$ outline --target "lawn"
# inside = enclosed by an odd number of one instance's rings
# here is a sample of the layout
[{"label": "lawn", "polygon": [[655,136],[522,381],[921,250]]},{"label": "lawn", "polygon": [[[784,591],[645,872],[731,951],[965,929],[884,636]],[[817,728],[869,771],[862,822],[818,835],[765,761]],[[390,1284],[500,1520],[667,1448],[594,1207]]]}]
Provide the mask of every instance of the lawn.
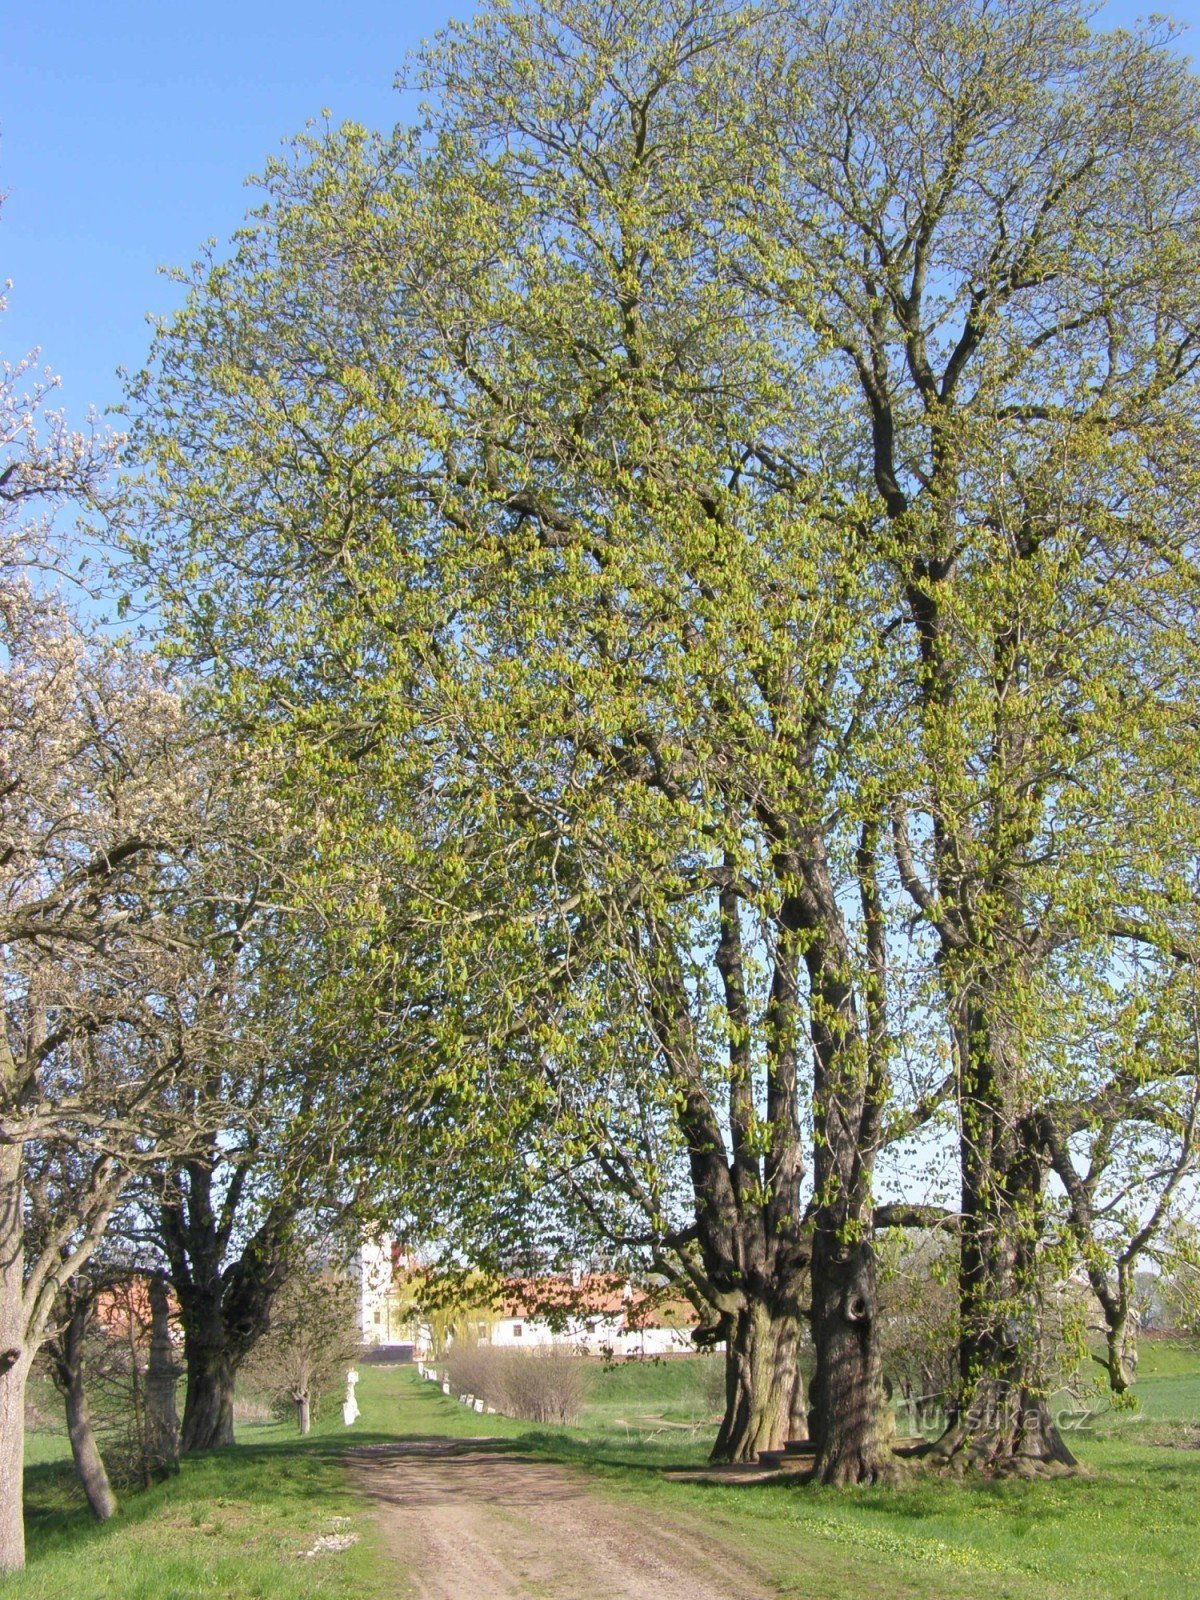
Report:
[{"label": "lawn", "polygon": [[[29,1570],[0,1587],[21,1600],[82,1600],[119,1595],[130,1600],[190,1600],[199,1595],[242,1597],[358,1596],[368,1600],[396,1593],[397,1573],[386,1568],[368,1508],[348,1490],[341,1455],[346,1446],[411,1436],[490,1434],[517,1451],[588,1469],[598,1491],[703,1531],[748,1555],[781,1595],[823,1600],[852,1595],[858,1600],[1022,1600],[1061,1596],[1093,1600],[1190,1600],[1200,1589],[1197,1507],[1200,1502],[1200,1450],[1149,1444],[1164,1406],[1182,1420],[1200,1415],[1200,1355],[1182,1346],[1147,1346],[1139,1376],[1148,1422],[1114,1420],[1074,1438],[1089,1475],[1040,1483],[955,1483],[914,1475],[896,1490],[816,1491],[790,1482],[744,1486],[683,1483],[663,1478],[661,1468],[702,1462],[706,1432],[662,1425],[704,1418],[711,1404],[712,1378],[702,1363],[685,1360],[593,1370],[589,1403],[573,1429],[543,1428],[470,1411],[407,1369],[362,1368],[360,1422],[348,1433],[332,1406],[306,1442],[275,1422],[242,1425],[235,1449],[185,1463],[178,1479],[129,1498],[119,1519],[98,1528],[81,1508],[59,1434],[50,1429],[32,1434],[29,1471]],[[319,1537],[350,1531],[360,1542],[341,1552],[307,1557]],[[1173,1446],[1197,1435],[1177,1422],[1169,1435]]]},{"label": "lawn", "polygon": [[[237,1600],[297,1600],[302,1596],[371,1600],[392,1594],[371,1515],[347,1485],[342,1456],[346,1443],[368,1443],[393,1436],[402,1386],[380,1370],[366,1369],[359,1394],[364,1416],[349,1439],[336,1406],[330,1406],[307,1441],[299,1441],[292,1427],[275,1423],[240,1427],[236,1448],[186,1460],[178,1477],[149,1491],[124,1496],[122,1513],[108,1525],[97,1526],[81,1503],[64,1434],[58,1428],[38,1429],[28,1436],[26,1481],[28,1566],[24,1574],[0,1582],[0,1593],[26,1600],[86,1600],[120,1595],[123,1600],[192,1600],[203,1594]],[[340,1552],[307,1556],[320,1537],[355,1532],[359,1542]],[[35,1393],[38,1410],[48,1417],[50,1407]]]},{"label": "lawn", "polygon": [[[913,1473],[899,1488],[834,1493],[781,1482],[748,1486],[681,1483],[662,1479],[661,1467],[702,1463],[707,1444],[703,1435],[624,1427],[628,1415],[687,1415],[691,1393],[703,1394],[703,1378],[678,1361],[595,1373],[591,1403],[575,1429],[528,1431],[519,1446],[554,1459],[585,1464],[610,1493],[633,1496],[649,1507],[689,1519],[746,1553],[775,1580],[780,1594],[816,1600],[897,1596],[1023,1600],[1061,1595],[1103,1600],[1191,1600],[1200,1590],[1200,1542],[1196,1537],[1200,1498],[1200,1449],[1154,1446],[1140,1441],[1155,1430],[1120,1414],[1102,1430],[1074,1433],[1071,1439],[1088,1475],[1042,1482],[950,1482]],[[1174,1384],[1185,1417],[1200,1411],[1200,1352],[1180,1346],[1143,1356],[1141,1383],[1156,1395],[1159,1385]],[[426,1384],[414,1410],[420,1432],[478,1431],[483,1421]]]}]

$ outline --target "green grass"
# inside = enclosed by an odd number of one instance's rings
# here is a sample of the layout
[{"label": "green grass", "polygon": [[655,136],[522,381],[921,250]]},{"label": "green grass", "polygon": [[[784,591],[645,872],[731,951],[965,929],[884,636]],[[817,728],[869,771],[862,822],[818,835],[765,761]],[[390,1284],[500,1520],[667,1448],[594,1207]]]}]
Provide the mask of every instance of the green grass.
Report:
[{"label": "green grass", "polygon": [[1197,1383],[1197,1390],[1200,1394],[1200,1351],[1195,1344],[1182,1339],[1161,1336],[1142,1338],[1139,1343],[1139,1356],[1137,1375],[1139,1385],[1149,1378],[1176,1377],[1190,1378]]},{"label": "green grass", "polygon": [[[1059,1596],[1098,1600],[1190,1600],[1200,1589],[1200,1548],[1195,1535],[1200,1500],[1200,1451],[1149,1446],[1126,1434],[1072,1436],[1088,1475],[1040,1482],[959,1482],[913,1473],[898,1488],[834,1492],[780,1482],[757,1485],[687,1484],[662,1479],[662,1467],[701,1464],[708,1436],[626,1431],[616,1419],[635,1408],[660,1415],[686,1409],[698,1385],[682,1363],[665,1362],[595,1372],[591,1401],[576,1428],[525,1430],[503,1418],[481,1418],[407,1374],[398,1380],[418,1385],[408,1413],[412,1430],[428,1434],[487,1431],[510,1439],[520,1451],[587,1467],[605,1491],[701,1528],[744,1553],[773,1580],[780,1595],[832,1600],[849,1594],[865,1600],[899,1596],[1017,1600]],[[1200,1353],[1185,1350],[1150,1365],[1145,1384],[1176,1383],[1186,1407],[1200,1399]]]},{"label": "green grass", "polygon": [[[407,1436],[493,1436],[505,1448],[587,1470],[597,1491],[741,1550],[778,1594],[811,1600],[1041,1600],[1188,1600],[1200,1590],[1200,1549],[1196,1537],[1200,1451],[1149,1444],[1161,1408],[1174,1406],[1176,1419],[1200,1413],[1200,1353],[1182,1346],[1147,1343],[1137,1384],[1150,1419],[1073,1438],[1089,1476],[1045,1482],[956,1483],[915,1473],[897,1489],[831,1492],[789,1483],[750,1485],[680,1483],[663,1478],[662,1467],[700,1464],[708,1435],[661,1428],[647,1418],[687,1420],[703,1415],[712,1388],[700,1364],[680,1360],[593,1369],[589,1402],[574,1429],[542,1428],[469,1411],[409,1370],[362,1368],[360,1422],[348,1433],[332,1406],[305,1442],[281,1424],[243,1425],[237,1448],[186,1462],[178,1479],[127,1499],[121,1517],[103,1528],[91,1522],[65,1463],[48,1459],[66,1443],[59,1432],[32,1435],[29,1470],[29,1569],[0,1585],[5,1600],[85,1600],[118,1595],[133,1600],[188,1600],[203,1595],[289,1600],[302,1596],[377,1598],[395,1592],[399,1574],[385,1565],[369,1507],[348,1488],[341,1454],[347,1446]],[[361,1541],[348,1551],[306,1560],[303,1554],[320,1534],[340,1530],[345,1517]],[[1176,1421],[1169,1442],[1197,1435]]]},{"label": "green grass", "polygon": [[[99,1528],[80,1507],[66,1468],[37,1467],[28,1475],[28,1571],[0,1585],[0,1592],[34,1600],[88,1600],[117,1595],[126,1600],[193,1600],[201,1594],[250,1600],[316,1596],[380,1596],[374,1531],[359,1502],[348,1491],[338,1453],[311,1448],[296,1451],[278,1446],[236,1449],[187,1463],[178,1479],[127,1499],[119,1517]],[[343,1552],[306,1561],[303,1554],[321,1534],[341,1531],[345,1526],[365,1535],[367,1542]]]},{"label": "green grass", "polygon": [[[388,1374],[366,1368],[359,1394],[364,1416],[350,1437],[333,1405],[306,1440],[300,1441],[292,1428],[278,1424],[243,1426],[235,1448],[184,1460],[179,1476],[146,1492],[122,1496],[122,1513],[107,1525],[97,1526],[82,1502],[60,1431],[39,1430],[29,1435],[26,1478],[27,1570],[0,1583],[4,1600],[90,1600],[120,1596],[124,1600],[193,1600],[202,1595],[244,1600],[297,1600],[304,1596],[372,1600],[392,1593],[371,1511],[348,1486],[342,1454],[346,1446],[392,1437],[401,1391]],[[360,1542],[346,1551],[305,1558],[318,1536],[344,1531],[357,1532]]]},{"label": "green grass", "polygon": [[625,1362],[615,1366],[593,1365],[588,1386],[588,1398],[579,1420],[579,1430],[586,1436],[618,1436],[647,1443],[694,1429],[698,1438],[711,1441],[713,1419],[721,1414],[722,1398],[713,1380],[720,1380],[723,1358],[703,1356]]}]

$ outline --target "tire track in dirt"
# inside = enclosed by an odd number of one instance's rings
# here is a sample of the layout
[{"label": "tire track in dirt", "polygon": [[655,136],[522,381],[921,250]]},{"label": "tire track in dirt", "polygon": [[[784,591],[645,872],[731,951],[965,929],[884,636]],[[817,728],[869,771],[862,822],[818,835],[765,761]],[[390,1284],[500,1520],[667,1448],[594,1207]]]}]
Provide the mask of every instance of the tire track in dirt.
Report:
[{"label": "tire track in dirt", "polygon": [[349,1452],[350,1469],[355,1486],[375,1504],[386,1547],[399,1567],[397,1594],[417,1600],[721,1600],[764,1600],[775,1591],[715,1542],[689,1524],[598,1493],[583,1472],[513,1453],[492,1439],[425,1439]]}]

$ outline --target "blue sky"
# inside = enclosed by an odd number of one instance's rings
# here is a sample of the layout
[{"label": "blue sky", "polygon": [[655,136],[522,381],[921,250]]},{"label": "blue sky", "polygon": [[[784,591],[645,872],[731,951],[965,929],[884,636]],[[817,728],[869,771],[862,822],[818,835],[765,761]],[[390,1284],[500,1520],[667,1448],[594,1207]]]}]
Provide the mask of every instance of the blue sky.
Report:
[{"label": "blue sky", "polygon": [[147,314],[171,309],[179,293],[156,269],[190,262],[206,237],[227,238],[254,199],[243,183],[285,140],[327,107],[335,119],[391,126],[405,111],[392,85],[407,53],[453,16],[470,16],[472,0],[356,0],[344,5],[309,0],[106,0],[42,0],[8,10],[0,37],[3,66],[0,112],[0,280],[12,279],[8,312],[0,323],[0,354],[12,362],[35,344],[64,381],[59,398],[73,420],[119,399],[118,365],[138,366],[148,347]]},{"label": "blue sky", "polygon": [[[327,107],[334,117],[383,127],[408,114],[391,84],[407,53],[452,17],[469,17],[473,0],[357,0],[341,6],[318,0],[107,0],[42,0],[13,10],[3,23],[3,84],[0,101],[0,280],[13,279],[8,313],[0,324],[0,354],[12,362],[35,345],[64,380],[60,399],[73,421],[119,400],[118,365],[139,366],[148,345],[147,315],[170,311],[178,293],[156,269],[189,262],[207,237],[227,238],[253,199],[242,183],[288,137]],[[1123,22],[1149,10],[1165,11],[1194,28],[1189,48],[1200,57],[1200,0],[1110,0],[1103,17]]]}]

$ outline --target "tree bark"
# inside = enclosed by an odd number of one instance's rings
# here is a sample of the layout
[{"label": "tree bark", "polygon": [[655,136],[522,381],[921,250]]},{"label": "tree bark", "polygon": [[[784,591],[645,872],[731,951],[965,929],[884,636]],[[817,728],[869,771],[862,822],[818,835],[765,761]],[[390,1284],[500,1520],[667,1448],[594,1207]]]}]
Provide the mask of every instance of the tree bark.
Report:
[{"label": "tree bark", "polygon": [[98,1520],[105,1521],[114,1515],[119,1508],[92,1425],[85,1391],[82,1363],[77,1362],[63,1391],[66,1416],[75,1467],[90,1508]]},{"label": "tree bark", "polygon": [[302,1394],[295,1397],[298,1430],[301,1435],[308,1435],[310,1431],[310,1400],[308,1394]]},{"label": "tree bark", "polygon": [[797,1313],[773,1311],[767,1303],[756,1300],[726,1321],[726,1411],[710,1459],[715,1462],[752,1462],[764,1451],[782,1449],[789,1439],[807,1438],[803,1380],[798,1357],[800,1322]]},{"label": "tree bark", "polygon": [[234,1443],[233,1409],[235,1384],[235,1370],[229,1355],[219,1303],[210,1301],[205,1307],[193,1306],[191,1316],[184,1321],[184,1353],[187,1375],[185,1404],[179,1447],[183,1452],[198,1451],[230,1446]]},{"label": "tree bark", "polygon": [[161,1233],[184,1332],[186,1395],[179,1448],[185,1452],[224,1447],[234,1443],[233,1404],[236,1373],[268,1326],[271,1304],[285,1273],[294,1206],[285,1202],[273,1209],[233,1261],[225,1260],[240,1193],[236,1173],[219,1219],[215,1211],[213,1165],[195,1160],[183,1170],[181,1198],[160,1208]]},{"label": "tree bark", "polygon": [[94,1308],[93,1291],[85,1286],[82,1290],[69,1287],[63,1293],[65,1320],[61,1329],[47,1344],[55,1384],[63,1399],[74,1464],[90,1508],[99,1521],[108,1520],[119,1508],[93,1428],[85,1388],[84,1355],[85,1336]]},{"label": "tree bark", "polygon": [[1125,1394],[1135,1381],[1137,1361],[1137,1345],[1130,1332],[1130,1313],[1126,1307],[1107,1317],[1106,1326],[1106,1353],[1103,1361],[1111,1391],[1118,1395]]},{"label": "tree bark", "polygon": [[0,1488],[0,1573],[21,1570],[25,1564],[24,1529],[23,1525],[24,1409],[28,1363],[22,1356],[5,1367],[11,1349],[0,1350]]},{"label": "tree bark", "polygon": [[24,1424],[25,1388],[32,1355],[26,1346],[23,1286],[24,1267],[22,1147],[18,1144],[0,1145],[0,1573],[21,1570],[25,1563],[23,1515]]},{"label": "tree bark", "polygon": [[832,1230],[821,1228],[814,1236],[812,1275],[812,1327],[817,1360],[812,1390],[811,1428],[818,1447],[814,1473],[821,1482],[833,1485],[871,1483],[890,1477],[894,1470],[889,1444],[889,1415],[884,1390],[877,1327],[877,1302],[873,1245],[869,1238],[846,1247]]},{"label": "tree bark", "polygon": [[814,1191],[811,1271],[813,1336],[816,1360],[810,1421],[816,1449],[814,1478],[832,1486],[888,1480],[896,1470],[887,1437],[888,1410],[883,1389],[877,1313],[872,1176],[888,1089],[883,1001],[885,977],[882,917],[878,900],[873,834],[864,828],[858,866],[870,957],[865,994],[867,1021],[865,1036],[858,1019],[851,953],[834,911],[835,895],[823,854],[814,849],[809,871],[820,916],[805,951],[814,1003],[811,1027],[814,1050]]},{"label": "tree bark", "polygon": [[960,1237],[960,1408],[937,1446],[937,1456],[1000,1472],[1034,1472],[1040,1467],[1078,1465],[1049,1413],[1043,1368],[1038,1249],[1042,1200],[1048,1162],[1038,1146],[1034,1121],[1018,1113],[1002,1054],[985,1013],[971,1012],[955,1043],[963,1066],[961,1159],[962,1191]]}]

